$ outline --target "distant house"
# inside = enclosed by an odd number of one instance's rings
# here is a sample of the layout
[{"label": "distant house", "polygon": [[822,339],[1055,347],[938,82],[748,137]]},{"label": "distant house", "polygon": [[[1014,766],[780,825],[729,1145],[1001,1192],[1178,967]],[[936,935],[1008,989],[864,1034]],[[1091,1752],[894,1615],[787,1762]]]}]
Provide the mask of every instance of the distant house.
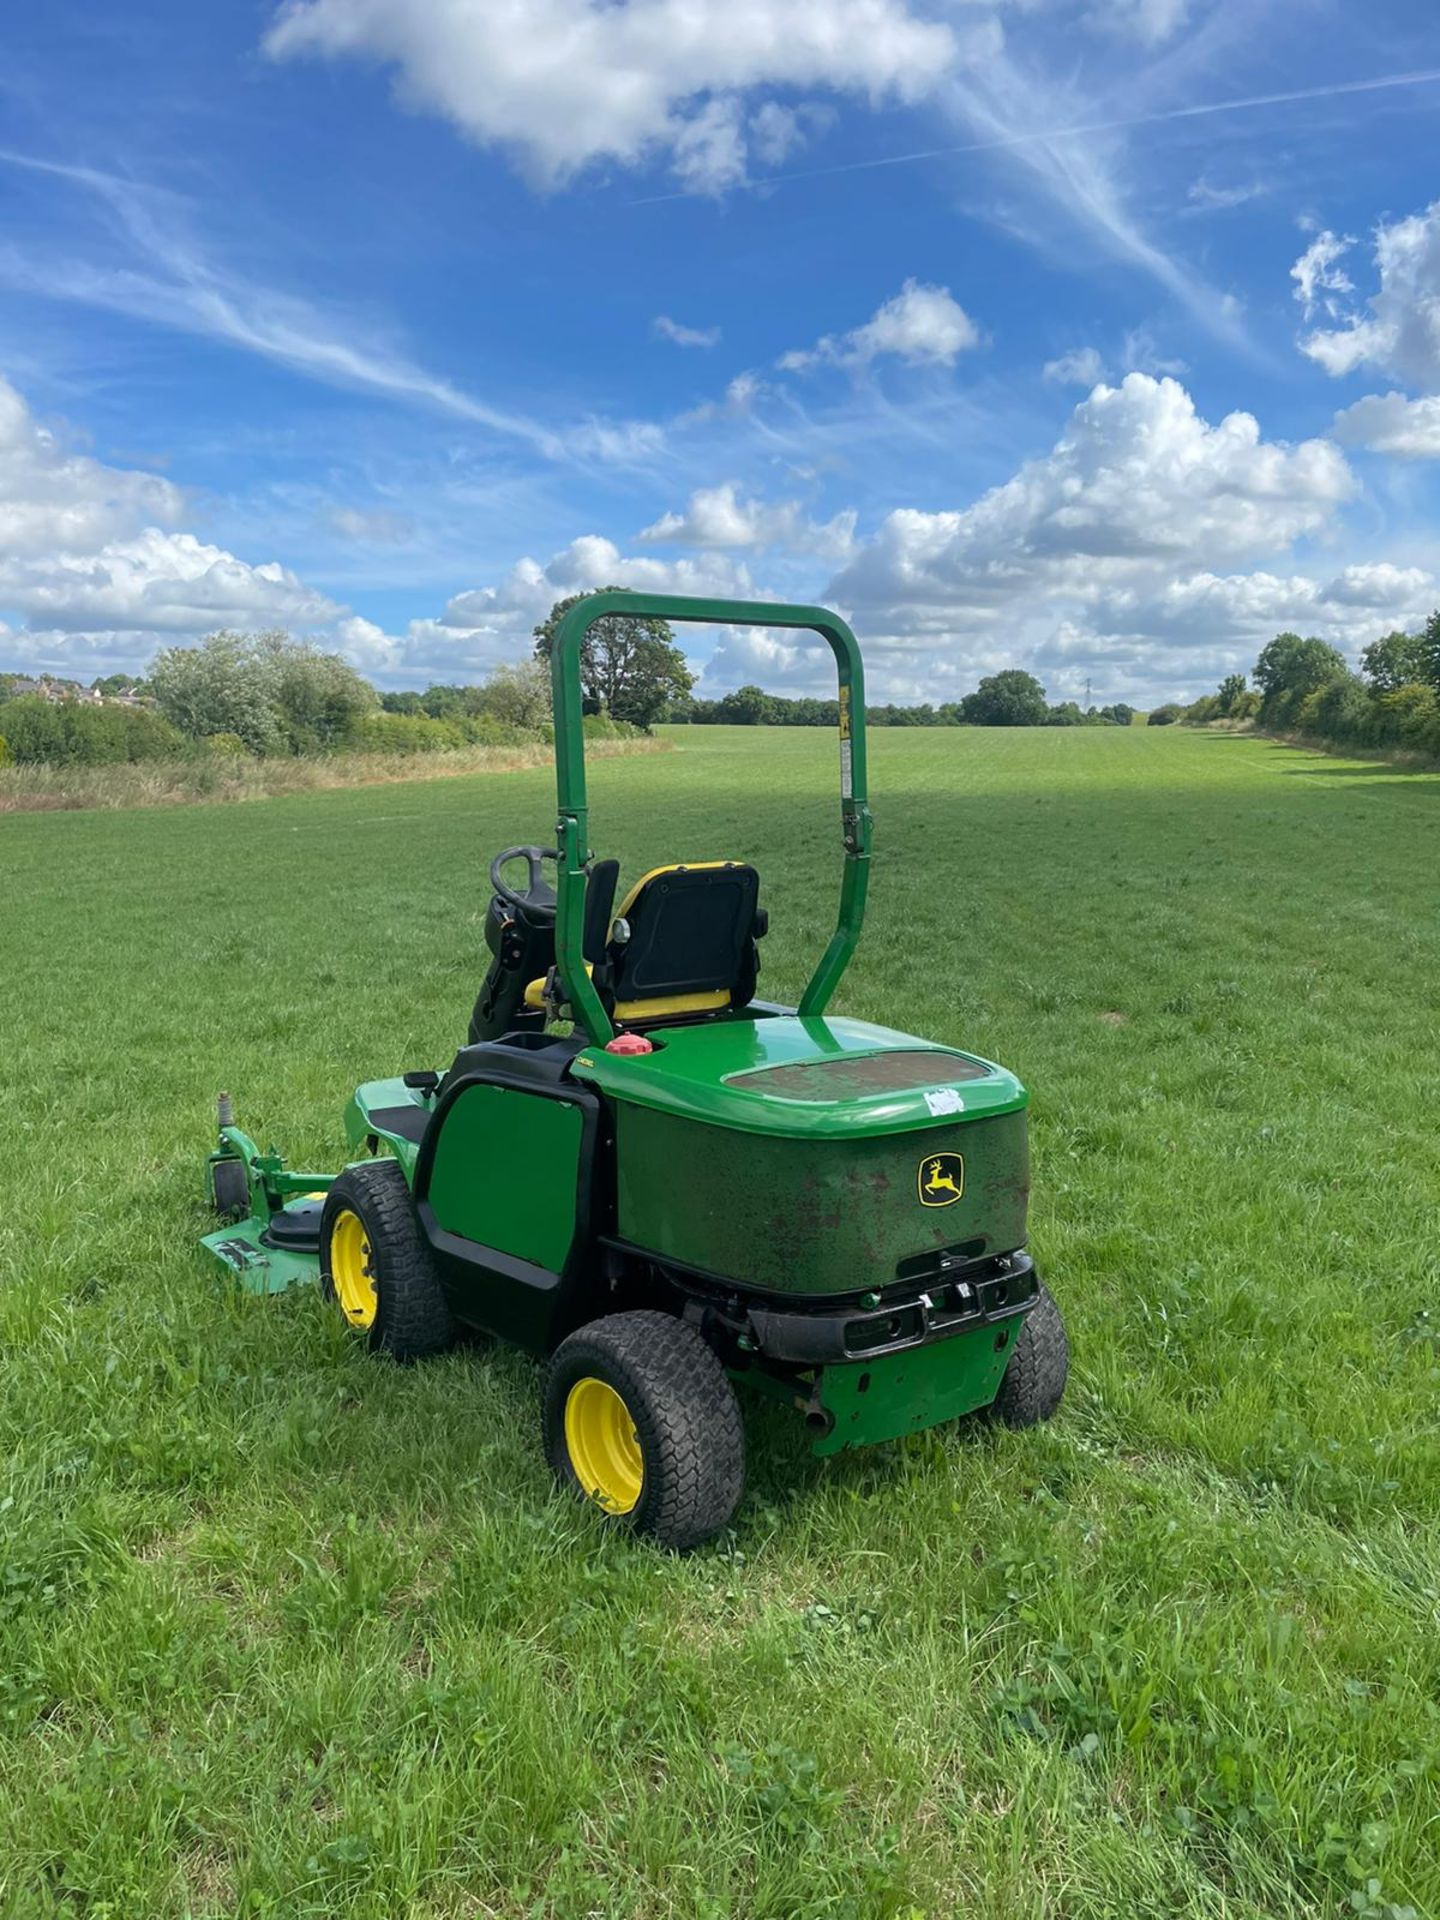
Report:
[{"label": "distant house", "polygon": [[46,676],[34,677],[18,675],[10,677],[10,698],[36,697],[55,705],[72,701],[92,705],[105,705],[105,697],[95,688],[83,687],[67,681],[55,681]]}]

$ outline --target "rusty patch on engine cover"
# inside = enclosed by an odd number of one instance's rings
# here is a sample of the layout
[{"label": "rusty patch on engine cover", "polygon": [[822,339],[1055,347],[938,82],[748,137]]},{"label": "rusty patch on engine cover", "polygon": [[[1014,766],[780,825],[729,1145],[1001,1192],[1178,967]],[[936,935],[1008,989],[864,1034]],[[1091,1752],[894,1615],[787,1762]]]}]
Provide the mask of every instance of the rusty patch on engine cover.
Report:
[{"label": "rusty patch on engine cover", "polygon": [[750,1070],[727,1078],[725,1084],[739,1090],[785,1100],[817,1104],[838,1104],[856,1099],[932,1087],[938,1088],[987,1077],[985,1065],[953,1054],[930,1050],[892,1051],[855,1055]]}]

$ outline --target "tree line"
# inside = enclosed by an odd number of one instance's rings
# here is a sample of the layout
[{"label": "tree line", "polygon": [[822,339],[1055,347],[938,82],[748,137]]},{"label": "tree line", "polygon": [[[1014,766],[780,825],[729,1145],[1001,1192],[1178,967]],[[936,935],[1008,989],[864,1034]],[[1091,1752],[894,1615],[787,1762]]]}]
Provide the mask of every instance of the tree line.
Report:
[{"label": "tree line", "polygon": [[[560,599],[535,629],[532,658],[496,667],[481,684],[434,684],[424,691],[380,692],[344,657],[282,631],[215,631],[196,644],[159,651],[144,680],[117,674],[91,683],[99,692],[136,694],[143,704],[95,704],[10,691],[17,676],[0,676],[0,762],[78,766],[179,759],[193,753],[266,756],[370,752],[408,754],[547,740],[552,736],[549,659],[560,618],[582,595]],[[586,730],[598,734],[648,731],[661,720],[694,724],[838,726],[838,701],[770,695],[751,685],[712,701],[693,697],[694,675],[664,620],[618,612],[594,623],[581,650],[580,671]],[[1129,725],[1134,711],[1123,703],[1082,711],[1074,701],[1051,706],[1038,679],[1011,669],[985,678],[974,692],[955,703],[867,706],[868,724],[903,726]]]},{"label": "tree line", "polygon": [[1396,748],[1440,759],[1440,613],[1437,609],[1418,633],[1392,631],[1363,648],[1358,674],[1335,646],[1288,631],[1276,635],[1260,653],[1253,671],[1253,688],[1240,673],[1227,676],[1216,692],[1188,705],[1152,711],[1150,725],[1180,720],[1197,726],[1223,720],[1251,720],[1267,731],[1298,734],[1344,746]]},{"label": "tree line", "polygon": [[[268,756],[366,752],[413,754],[551,738],[549,657],[560,618],[582,596],[569,596],[535,628],[532,658],[496,667],[482,684],[434,684],[423,692],[379,692],[343,657],[278,630],[250,635],[222,629],[192,646],[162,649],[142,682],[120,674],[92,684],[100,691],[139,693],[144,704],[56,702],[28,693],[6,698],[14,681],[0,675],[0,764],[94,765],[180,758],[192,753]],[[1356,674],[1336,648],[1316,638],[1282,632],[1262,650],[1252,677],[1230,673],[1215,692],[1191,704],[1166,703],[1148,714],[1149,725],[1246,721],[1350,745],[1402,748],[1440,757],[1440,618],[1437,611],[1419,634],[1389,633],[1365,648]],[[693,674],[665,621],[619,613],[594,623],[582,649],[580,670],[586,729],[600,734],[649,729],[660,720],[695,725],[838,726],[837,700],[774,695],[750,684],[714,700],[695,698]],[[983,678],[975,690],[955,703],[866,706],[871,726],[1127,726],[1138,716],[1123,701],[1083,710],[1073,701],[1052,704],[1041,681],[1023,670],[1009,669]]]},{"label": "tree line", "polygon": [[[977,689],[957,702],[909,705],[866,705],[868,726],[1040,726],[1131,725],[1136,710],[1124,702],[1082,710],[1075,701],[1050,705],[1044,686],[1028,672],[1012,669],[982,679]],[[771,695],[751,684],[714,700],[678,699],[672,703],[667,717],[673,722],[703,725],[838,726],[838,700]]]}]

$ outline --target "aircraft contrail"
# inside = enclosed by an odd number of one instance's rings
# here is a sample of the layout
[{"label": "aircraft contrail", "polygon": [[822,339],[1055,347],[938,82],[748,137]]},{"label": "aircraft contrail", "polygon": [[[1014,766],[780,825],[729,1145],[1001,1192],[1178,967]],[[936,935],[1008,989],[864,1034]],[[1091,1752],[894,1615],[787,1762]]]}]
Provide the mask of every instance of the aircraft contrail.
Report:
[{"label": "aircraft contrail", "polygon": [[[921,150],[760,177],[748,184],[768,187],[936,159],[1025,146],[1206,116],[1440,82],[1440,67],[1327,85],[1198,103],[1157,112]],[[691,198],[691,193],[673,192],[639,199],[630,204],[640,206]]]}]

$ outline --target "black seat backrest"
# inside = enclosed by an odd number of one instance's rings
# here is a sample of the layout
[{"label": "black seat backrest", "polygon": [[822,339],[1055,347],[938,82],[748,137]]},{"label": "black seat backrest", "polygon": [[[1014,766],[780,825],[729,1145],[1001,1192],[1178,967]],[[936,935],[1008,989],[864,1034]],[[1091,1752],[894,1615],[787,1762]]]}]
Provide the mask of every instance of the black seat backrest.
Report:
[{"label": "black seat backrest", "polygon": [[755,946],[759,879],[755,868],[740,862],[719,862],[659,868],[645,875],[621,906],[621,917],[629,926],[629,939],[609,946],[611,988],[616,1005],[650,1001],[690,1001],[695,1004],[668,1006],[662,1011],[679,1015],[713,1009],[717,1003],[744,1007],[754,995],[758,963]]}]

